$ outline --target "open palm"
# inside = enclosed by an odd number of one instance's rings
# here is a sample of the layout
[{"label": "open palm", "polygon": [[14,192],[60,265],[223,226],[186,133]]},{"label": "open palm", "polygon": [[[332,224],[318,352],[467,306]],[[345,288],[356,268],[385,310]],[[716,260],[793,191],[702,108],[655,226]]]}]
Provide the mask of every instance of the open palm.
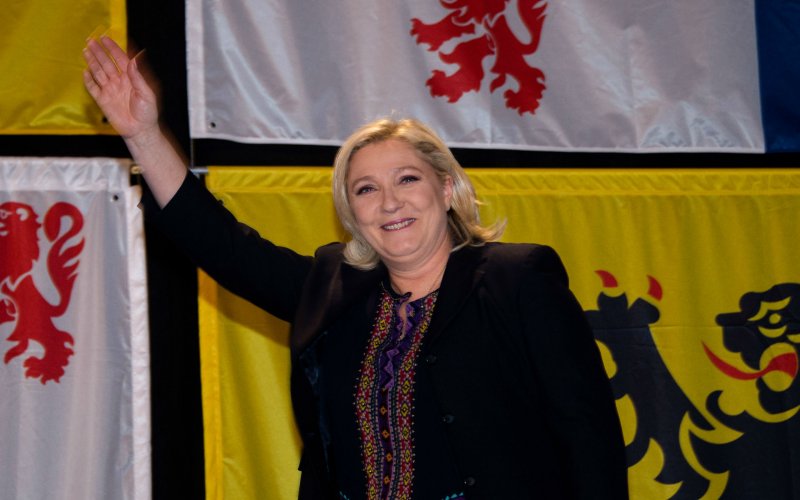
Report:
[{"label": "open palm", "polygon": [[88,66],[84,73],[84,83],[88,91],[97,103],[112,126],[123,138],[131,138],[150,131],[158,127],[158,111],[156,95],[139,70],[136,59],[130,59],[117,43],[107,37],[103,37],[99,40],[89,39],[83,53]]}]

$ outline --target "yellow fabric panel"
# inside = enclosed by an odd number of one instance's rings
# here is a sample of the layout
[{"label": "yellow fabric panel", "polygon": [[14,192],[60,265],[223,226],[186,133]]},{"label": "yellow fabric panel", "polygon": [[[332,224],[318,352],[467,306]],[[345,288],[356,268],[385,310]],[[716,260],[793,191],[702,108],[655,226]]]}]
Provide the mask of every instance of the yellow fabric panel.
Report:
[{"label": "yellow fabric panel", "polygon": [[[760,408],[755,380],[734,380],[715,369],[704,350],[704,345],[730,364],[742,365],[739,355],[726,350],[716,318],[719,313],[738,311],[742,294],[800,280],[800,263],[796,257],[794,236],[800,233],[800,169],[681,170],[469,169],[469,174],[484,205],[480,208],[485,224],[502,218],[508,221],[504,242],[536,242],[551,245],[559,252],[570,274],[571,286],[586,310],[597,310],[600,292],[613,296],[627,295],[630,303],[639,298],[657,306],[660,316],[650,328],[659,355],[676,385],[713,426],[703,430],[688,416],[674,432],[681,435],[683,458],[696,474],[709,480],[707,495],[717,496],[725,491],[727,475],[710,473],[699,462],[688,437],[723,446],[739,438],[741,433],[722,424],[705,411],[704,403],[712,391],[721,391],[720,405],[731,415],[745,412],[764,422],[782,422],[793,416],[797,409],[773,416]],[[288,391],[287,326],[218,289],[206,278],[201,285],[201,320],[209,498],[295,498],[299,442],[293,430]],[[344,239],[331,203],[329,168],[210,168],[207,185],[240,219],[277,243],[308,254],[325,242]],[[644,457],[629,469],[632,498],[668,498],[679,486],[658,483],[657,476],[668,460],[655,439]],[[641,425],[635,403],[627,395],[617,401],[626,437],[629,441]],[[610,377],[618,367],[610,348],[599,342]],[[618,287],[605,289],[597,271],[605,271],[617,278]],[[654,294],[653,280],[657,281],[663,295]]]},{"label": "yellow fabric panel", "polygon": [[[294,426],[289,391],[288,325],[218,287],[205,275],[200,279],[200,302],[201,346],[206,458],[207,499],[296,499],[299,480],[298,472],[300,441]],[[239,219],[276,243],[310,255],[321,244],[344,238],[333,213],[328,169],[282,168],[211,168],[207,180],[208,187]]]},{"label": "yellow fabric panel", "polygon": [[6,0],[0,12],[0,66],[4,69],[0,76],[0,134],[74,134],[115,133],[103,120],[103,116],[83,86],[82,74],[85,64],[81,53],[88,36],[106,33],[123,42],[127,38],[125,0],[86,0],[64,1],[42,0]]}]

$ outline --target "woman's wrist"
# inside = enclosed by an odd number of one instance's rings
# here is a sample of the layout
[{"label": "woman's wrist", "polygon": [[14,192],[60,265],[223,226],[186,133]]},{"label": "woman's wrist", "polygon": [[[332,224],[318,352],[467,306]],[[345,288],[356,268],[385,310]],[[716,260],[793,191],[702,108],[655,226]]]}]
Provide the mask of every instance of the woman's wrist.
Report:
[{"label": "woman's wrist", "polygon": [[131,136],[123,137],[132,154],[135,156],[137,151],[145,151],[161,145],[165,142],[168,142],[158,123]]}]

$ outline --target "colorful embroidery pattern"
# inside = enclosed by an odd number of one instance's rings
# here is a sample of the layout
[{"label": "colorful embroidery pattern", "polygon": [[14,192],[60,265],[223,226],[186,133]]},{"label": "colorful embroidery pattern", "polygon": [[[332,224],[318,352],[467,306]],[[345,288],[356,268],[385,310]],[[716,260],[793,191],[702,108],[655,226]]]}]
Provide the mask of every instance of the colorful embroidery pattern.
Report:
[{"label": "colorful embroidery pattern", "polygon": [[449,495],[443,498],[442,500],[465,500],[466,498],[463,493],[457,493],[455,494]]},{"label": "colorful embroidery pattern", "polygon": [[[413,302],[408,302],[408,296],[396,299],[383,290],[374,326],[362,363],[360,377],[356,388],[355,411],[361,438],[363,468],[367,482],[367,499],[411,499],[414,474],[414,445],[413,441],[414,385],[417,358],[423,337],[428,328],[438,291]],[[404,308],[406,320],[401,319],[400,308]]]}]

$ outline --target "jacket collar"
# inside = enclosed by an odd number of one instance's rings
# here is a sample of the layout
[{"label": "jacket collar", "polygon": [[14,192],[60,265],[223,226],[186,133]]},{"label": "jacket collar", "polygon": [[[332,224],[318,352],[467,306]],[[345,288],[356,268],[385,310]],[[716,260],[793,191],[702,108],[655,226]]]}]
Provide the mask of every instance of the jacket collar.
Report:
[{"label": "jacket collar", "polygon": [[485,260],[483,247],[466,246],[454,252],[450,256],[438,295],[434,313],[426,338],[426,342],[429,346],[436,340],[451,322],[459,313],[477,285],[483,277],[484,271],[481,265]]},{"label": "jacket collar", "polygon": [[[358,301],[370,296],[387,276],[386,268],[382,264],[372,271],[362,271],[345,264],[339,252],[334,259],[318,259],[319,270],[306,286],[306,294],[303,300],[305,306],[300,308],[303,314],[295,318],[291,342],[292,351],[298,355],[341,314],[346,311]],[[442,280],[432,321],[427,335],[427,343],[432,343],[458,314],[484,274],[481,264],[485,261],[484,248],[467,246],[451,253]]]},{"label": "jacket collar", "polygon": [[308,281],[304,287],[304,293],[296,316],[293,322],[290,343],[292,352],[297,355],[303,352],[327,327],[338,319],[338,315],[348,310],[356,301],[361,300],[376,288],[386,274],[386,268],[380,264],[374,269],[369,271],[359,270],[345,263],[342,254],[343,244],[324,246],[318,249],[314,268]]}]

